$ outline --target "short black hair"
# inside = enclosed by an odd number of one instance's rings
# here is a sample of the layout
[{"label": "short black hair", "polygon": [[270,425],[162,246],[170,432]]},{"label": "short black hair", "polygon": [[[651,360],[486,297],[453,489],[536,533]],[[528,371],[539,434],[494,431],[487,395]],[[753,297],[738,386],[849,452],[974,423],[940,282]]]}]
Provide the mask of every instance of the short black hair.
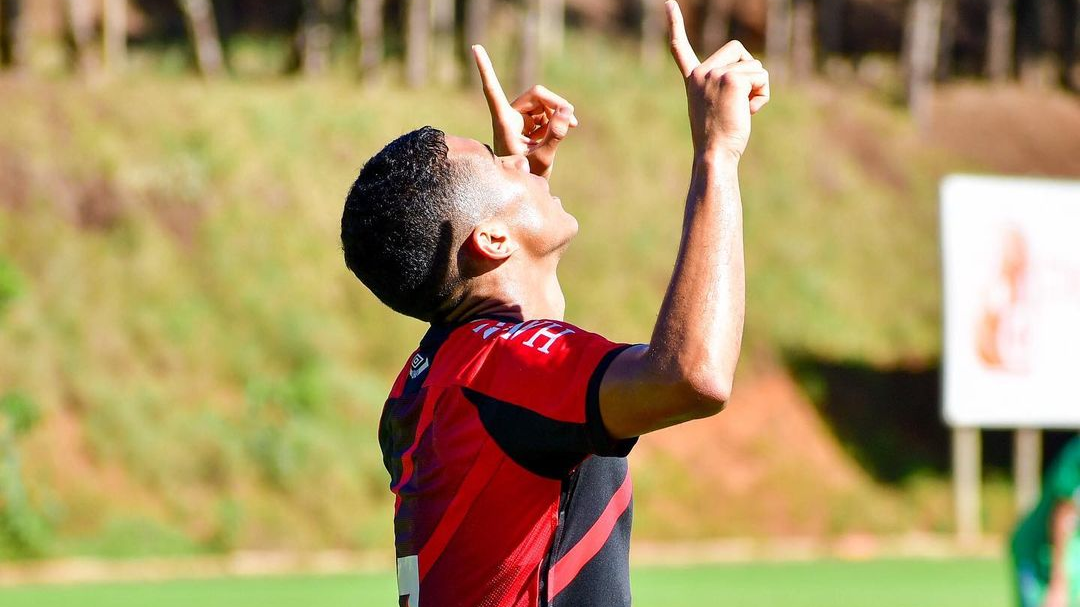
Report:
[{"label": "short black hair", "polygon": [[455,243],[455,223],[460,221],[464,174],[461,168],[450,161],[444,131],[426,126],[401,136],[387,145],[364,165],[346,197],[341,226],[341,237],[346,265],[382,302],[400,313],[427,321],[450,299],[461,297],[462,280],[458,275],[453,251]]}]

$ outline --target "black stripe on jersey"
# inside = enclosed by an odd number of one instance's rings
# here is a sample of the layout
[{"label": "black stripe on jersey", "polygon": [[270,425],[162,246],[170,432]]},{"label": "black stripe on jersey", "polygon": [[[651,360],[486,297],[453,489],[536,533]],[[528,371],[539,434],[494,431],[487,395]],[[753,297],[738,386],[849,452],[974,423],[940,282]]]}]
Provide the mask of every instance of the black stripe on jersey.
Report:
[{"label": "black stripe on jersey", "polygon": [[462,386],[463,395],[477,408],[479,417],[486,431],[504,452],[522,467],[542,477],[558,480],[562,479],[587,456],[588,442],[586,424],[566,422],[549,418],[529,409],[490,396]]},{"label": "black stripe on jersey", "polygon": [[[577,607],[589,605],[601,605],[605,607],[630,607],[632,603],[631,586],[629,575],[629,540],[633,514],[632,504],[620,516],[608,540],[597,554],[585,564],[574,579],[562,589],[560,593],[553,598],[548,607]],[[573,545],[564,539],[563,547],[569,549]],[[556,560],[560,557],[553,554],[552,559]]]},{"label": "black stripe on jersey", "polygon": [[599,407],[599,391],[604,374],[616,356],[629,347],[624,345],[614,348],[604,355],[591,374],[586,390],[584,423],[564,422],[547,417],[530,409],[482,393],[467,387],[460,388],[467,399],[477,407],[479,416],[486,430],[505,453],[517,463],[537,475],[557,480],[562,479],[589,454],[608,456],[626,457],[638,439],[614,440],[604,427]]},{"label": "black stripe on jersey", "polygon": [[547,585],[551,567],[577,545],[599,519],[616,491],[624,482],[629,471],[627,459],[611,457],[589,457],[564,481],[560,498],[558,528],[549,553],[546,557],[541,569],[541,607],[575,607],[585,605],[602,605],[606,607],[630,607],[629,548],[633,506],[632,501],[618,519],[600,551],[582,567],[575,577],[550,603],[547,599]]},{"label": "black stripe on jersey", "polygon": [[542,562],[539,580],[539,607],[550,607],[548,599],[548,582],[552,565],[563,552],[561,549],[563,544],[562,539],[565,534],[566,511],[578,479],[576,471],[562,480],[557,513],[557,526],[551,545]]},{"label": "black stripe on jersey", "polygon": [[378,439],[382,452],[384,466],[390,475],[390,486],[393,487],[401,479],[403,468],[399,450],[402,451],[414,441],[421,410],[419,406],[409,406],[416,398],[417,394],[410,394],[402,398],[390,398],[385,402],[382,416],[378,430]]}]

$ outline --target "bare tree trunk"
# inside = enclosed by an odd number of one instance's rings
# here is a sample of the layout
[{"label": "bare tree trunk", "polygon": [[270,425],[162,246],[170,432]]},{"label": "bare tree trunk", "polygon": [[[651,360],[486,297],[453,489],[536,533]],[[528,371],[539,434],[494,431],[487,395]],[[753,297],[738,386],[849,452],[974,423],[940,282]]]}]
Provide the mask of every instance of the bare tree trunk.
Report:
[{"label": "bare tree trunk", "polygon": [[640,36],[640,59],[643,64],[651,65],[656,63],[660,55],[661,47],[660,43],[664,35],[664,26],[659,3],[649,0],[638,0],[641,16],[639,38]]},{"label": "bare tree trunk", "polygon": [[221,75],[224,69],[223,52],[211,0],[179,0],[179,5],[184,16],[186,25],[193,44],[197,68],[200,74],[206,77],[215,77]]},{"label": "bare tree trunk", "polygon": [[543,53],[548,54],[552,53],[561,54],[564,45],[565,31],[565,0],[542,0],[540,8],[541,12],[540,45]]},{"label": "bare tree trunk", "polygon": [[540,75],[542,63],[540,44],[541,6],[542,0],[524,0],[521,18],[521,25],[518,69],[516,76],[517,92],[522,91],[538,83]]},{"label": "bare tree trunk", "polygon": [[123,70],[126,61],[127,23],[127,0],[104,0],[103,38],[102,39],[104,51],[103,56],[106,71],[118,72]]},{"label": "bare tree trunk", "polygon": [[407,0],[406,31],[406,81],[409,86],[416,88],[424,86],[427,82],[429,69],[429,59],[431,44],[432,17],[431,12],[431,0]]},{"label": "bare tree trunk", "polygon": [[985,74],[991,79],[999,82],[1008,79],[1012,71],[1014,48],[1015,22],[1014,0],[989,0],[987,44]]},{"label": "bare tree trunk", "polygon": [[795,80],[805,80],[812,76],[815,64],[814,9],[812,0],[794,0],[792,16],[792,53],[792,72]]},{"label": "bare tree trunk", "polygon": [[1069,83],[1071,88],[1075,91],[1080,91],[1080,0],[1074,0],[1074,14],[1073,31],[1071,53],[1071,67],[1069,71]]},{"label": "bare tree trunk", "polygon": [[953,63],[952,54],[956,39],[956,29],[958,25],[959,16],[958,12],[959,8],[957,0],[943,0],[939,40],[935,71],[932,77],[938,81],[947,80],[952,72]]},{"label": "bare tree trunk", "polygon": [[64,0],[62,5],[64,19],[65,39],[68,55],[69,64],[83,74],[96,71],[97,62],[90,49],[93,37],[93,26],[91,8],[90,4],[84,0]]},{"label": "bare tree trunk", "polygon": [[701,54],[706,56],[712,53],[728,41],[730,37],[731,19],[733,4],[733,0],[705,0],[704,7],[704,15],[702,29],[702,45]]},{"label": "bare tree trunk", "polygon": [[464,49],[465,67],[463,71],[466,76],[467,83],[474,86],[480,83],[479,73],[472,65],[471,46],[475,44],[486,44],[488,29],[491,17],[492,0],[466,0],[464,31]]},{"label": "bare tree trunk", "polygon": [[362,79],[376,79],[384,57],[383,24],[383,14],[384,0],[357,0],[355,7],[355,16],[354,21],[357,39],[359,44],[358,65],[360,75]]},{"label": "bare tree trunk", "polygon": [[1037,0],[1036,4],[1038,17],[1039,40],[1040,46],[1040,62],[1045,73],[1045,79],[1052,83],[1057,84],[1061,79],[1061,63],[1057,54],[1062,48],[1063,21],[1059,3],[1055,0]]},{"label": "bare tree trunk", "polygon": [[24,35],[21,0],[0,0],[0,69],[9,68],[19,69],[25,60]]},{"label": "bare tree trunk", "polygon": [[931,99],[933,91],[933,76],[936,71],[941,24],[943,0],[910,0],[905,37],[905,56],[908,106],[917,123],[922,129],[928,125]]},{"label": "bare tree trunk", "polygon": [[1062,26],[1063,22],[1061,7],[1057,0],[1036,0],[1039,32],[1039,36],[1044,52],[1052,52],[1061,48],[1063,30]]},{"label": "bare tree trunk", "polygon": [[1018,48],[1016,54],[1018,76],[1025,86],[1036,88],[1045,88],[1059,83],[1061,79],[1061,62],[1056,54],[1061,48],[1061,38],[1064,30],[1060,11],[1056,0],[1031,0],[1027,2],[1017,2],[1023,12],[1020,18],[1016,40]]},{"label": "bare tree trunk", "polygon": [[819,6],[818,25],[819,41],[822,54],[826,56],[841,53],[843,49],[844,0],[819,0]]},{"label": "bare tree trunk", "polygon": [[296,65],[305,76],[315,76],[326,72],[330,64],[335,20],[340,17],[344,6],[343,0],[304,0],[302,17],[295,44],[295,51],[297,55]]},{"label": "bare tree trunk", "polygon": [[788,77],[792,30],[791,7],[792,0],[767,0],[766,33],[766,53],[771,77],[778,82],[784,80]]},{"label": "bare tree trunk", "polygon": [[437,79],[442,83],[455,81],[458,64],[454,38],[455,14],[455,0],[432,0],[433,8],[434,47],[435,51],[433,55]]}]

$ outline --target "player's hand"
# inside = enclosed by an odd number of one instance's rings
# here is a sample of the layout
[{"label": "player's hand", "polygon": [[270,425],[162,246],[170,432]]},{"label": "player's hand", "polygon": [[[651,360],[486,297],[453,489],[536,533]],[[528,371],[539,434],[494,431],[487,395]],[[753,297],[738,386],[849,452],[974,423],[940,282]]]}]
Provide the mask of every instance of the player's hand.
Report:
[{"label": "player's hand", "polygon": [[578,123],[571,103],[540,85],[534,86],[510,103],[502,89],[485,49],[479,45],[474,45],[472,49],[481,80],[486,101],[490,111],[493,129],[493,149],[498,156],[515,155],[525,155],[529,161],[531,173],[547,178],[551,173],[558,145]]},{"label": "player's hand", "polygon": [[693,142],[697,154],[713,155],[720,153],[730,153],[736,160],[740,158],[749,140],[751,116],[761,109],[769,100],[769,77],[767,72],[738,41],[728,42],[703,62],[699,61],[687,38],[679,5],[675,0],[667,0],[666,5],[672,54],[685,81]]}]

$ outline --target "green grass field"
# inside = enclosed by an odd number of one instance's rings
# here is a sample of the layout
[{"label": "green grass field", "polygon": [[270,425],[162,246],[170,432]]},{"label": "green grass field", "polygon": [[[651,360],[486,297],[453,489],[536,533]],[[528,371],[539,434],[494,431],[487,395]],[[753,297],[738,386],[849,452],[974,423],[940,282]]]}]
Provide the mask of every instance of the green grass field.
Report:
[{"label": "green grass field", "polygon": [[[698,566],[685,568],[648,567],[636,569],[632,577],[636,607],[671,607],[721,605],[748,607],[1003,607],[1010,603],[1006,568],[1000,560],[883,560],[860,562],[823,561],[800,563],[767,563]],[[391,573],[362,575],[259,578],[9,588],[0,590],[0,605],[7,607],[103,607],[170,606],[227,607],[254,605],[261,607],[362,607],[393,604],[394,582]]]}]

